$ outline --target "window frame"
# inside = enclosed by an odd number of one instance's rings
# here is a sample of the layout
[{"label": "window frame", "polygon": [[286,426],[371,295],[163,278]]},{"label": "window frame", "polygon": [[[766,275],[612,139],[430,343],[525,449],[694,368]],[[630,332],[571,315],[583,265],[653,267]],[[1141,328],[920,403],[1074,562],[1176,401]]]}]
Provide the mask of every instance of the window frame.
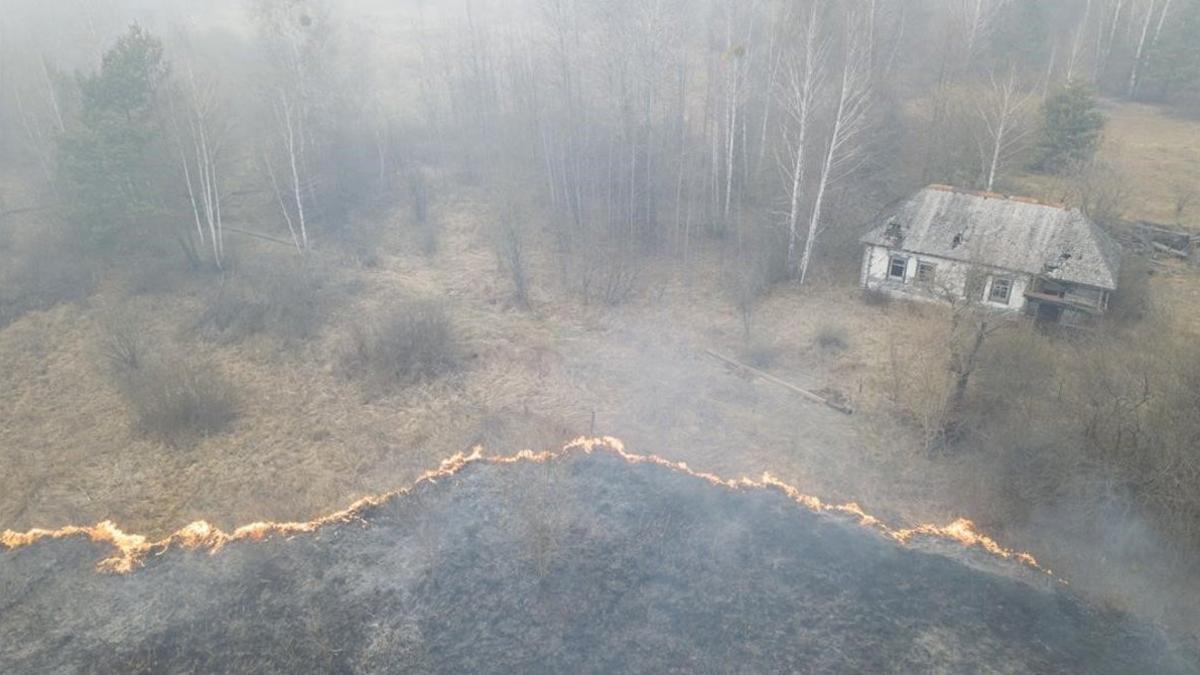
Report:
[{"label": "window frame", "polygon": [[[897,254],[890,254],[888,263],[887,278],[890,281],[898,281],[902,283],[907,283],[907,270],[910,257]],[[901,275],[897,276],[893,273],[898,262],[901,263],[903,266]]]},{"label": "window frame", "polygon": [[[1010,277],[993,277],[988,289],[988,301],[994,303],[1006,306],[1010,306],[1014,284],[1014,280]],[[1002,298],[997,298],[997,284],[1004,288],[1004,294]]]},{"label": "window frame", "polygon": [[[938,265],[934,261],[918,260],[916,270],[915,281],[923,285],[930,286],[936,283]],[[923,275],[923,271],[928,271],[928,275]]]}]

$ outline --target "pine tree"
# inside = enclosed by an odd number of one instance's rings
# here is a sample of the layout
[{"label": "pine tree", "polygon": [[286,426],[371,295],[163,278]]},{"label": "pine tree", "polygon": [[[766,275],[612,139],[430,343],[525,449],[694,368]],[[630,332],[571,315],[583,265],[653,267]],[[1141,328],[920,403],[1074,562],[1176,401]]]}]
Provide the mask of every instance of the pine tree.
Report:
[{"label": "pine tree", "polygon": [[135,25],[104,54],[99,72],[79,78],[81,109],[79,124],[64,134],[59,147],[59,170],[72,218],[90,244],[105,247],[145,236],[156,217],[162,214],[162,162],[158,152],[162,146],[162,130],[158,114],[158,91],[167,76],[162,44],[142,27]]},{"label": "pine tree", "polygon": [[1049,97],[1043,107],[1043,123],[1041,137],[1036,149],[1033,165],[1034,170],[1054,173],[1062,171],[1070,166],[1088,162],[1093,158],[1099,145],[1106,118],[1098,108],[1094,93],[1088,86],[1072,81]]}]

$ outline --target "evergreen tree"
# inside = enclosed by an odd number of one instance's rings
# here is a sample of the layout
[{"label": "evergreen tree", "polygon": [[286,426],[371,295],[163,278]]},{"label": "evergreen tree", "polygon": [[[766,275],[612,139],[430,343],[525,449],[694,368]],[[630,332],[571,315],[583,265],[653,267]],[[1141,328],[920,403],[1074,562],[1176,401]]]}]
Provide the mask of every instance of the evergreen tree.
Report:
[{"label": "evergreen tree", "polygon": [[164,216],[165,142],[158,110],[158,92],[168,73],[161,42],[139,26],[134,25],[104,54],[99,72],[79,78],[81,109],[79,124],[64,134],[59,147],[59,172],[73,220],[91,245],[109,247],[119,243],[130,244],[155,235],[154,222]]},{"label": "evergreen tree", "polygon": [[1060,172],[1070,166],[1088,162],[1093,158],[1099,145],[1106,118],[1098,108],[1094,92],[1087,86],[1077,82],[1071,82],[1049,97],[1043,107],[1043,122],[1040,141],[1037,146],[1033,166],[1035,170],[1049,172]]}]

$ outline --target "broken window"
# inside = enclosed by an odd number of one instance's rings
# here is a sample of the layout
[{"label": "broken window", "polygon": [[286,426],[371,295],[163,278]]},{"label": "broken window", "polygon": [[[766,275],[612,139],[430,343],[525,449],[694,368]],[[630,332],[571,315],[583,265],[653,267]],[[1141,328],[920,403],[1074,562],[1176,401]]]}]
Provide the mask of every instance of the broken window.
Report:
[{"label": "broken window", "polygon": [[936,264],[930,262],[920,261],[918,263],[916,276],[917,282],[926,285],[933,285],[936,280]]},{"label": "broken window", "polygon": [[1012,286],[1012,280],[1005,278],[995,278],[992,283],[989,295],[989,300],[993,302],[1004,304],[1009,304]]},{"label": "broken window", "polygon": [[906,272],[908,259],[901,256],[892,256],[890,259],[888,277],[893,280],[904,281],[906,277]]}]

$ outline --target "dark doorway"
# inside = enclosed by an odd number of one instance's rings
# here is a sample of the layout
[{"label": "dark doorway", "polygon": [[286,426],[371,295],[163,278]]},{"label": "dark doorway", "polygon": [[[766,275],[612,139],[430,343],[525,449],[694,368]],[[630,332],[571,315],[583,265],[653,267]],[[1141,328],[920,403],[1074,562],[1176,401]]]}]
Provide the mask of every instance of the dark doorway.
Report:
[{"label": "dark doorway", "polygon": [[1057,306],[1045,303],[1038,303],[1036,317],[1037,323],[1048,324],[1057,324],[1060,320],[1062,312],[1062,308]]}]

